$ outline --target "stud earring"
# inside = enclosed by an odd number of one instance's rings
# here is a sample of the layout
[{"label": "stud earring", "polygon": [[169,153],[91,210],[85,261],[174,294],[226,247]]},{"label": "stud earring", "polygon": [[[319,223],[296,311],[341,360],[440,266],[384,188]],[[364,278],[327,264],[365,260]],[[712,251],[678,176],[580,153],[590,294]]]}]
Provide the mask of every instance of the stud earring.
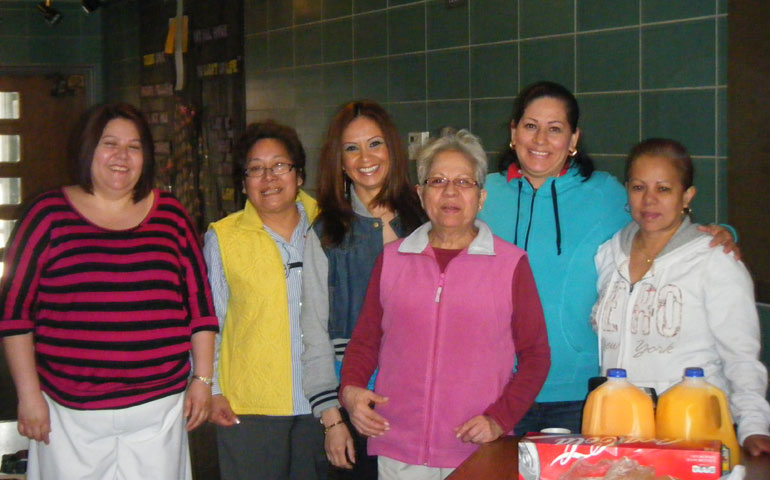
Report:
[{"label": "stud earring", "polygon": [[569,155],[570,157],[574,157],[576,154],[577,156],[578,150],[575,148],[570,148],[569,151]]},{"label": "stud earring", "polygon": [[512,141],[510,141],[509,144],[510,149],[513,150],[515,149],[515,143]]},{"label": "stud earring", "polygon": [[693,210],[688,206],[684,206],[682,209],[682,214],[688,216],[692,214],[693,212]]}]

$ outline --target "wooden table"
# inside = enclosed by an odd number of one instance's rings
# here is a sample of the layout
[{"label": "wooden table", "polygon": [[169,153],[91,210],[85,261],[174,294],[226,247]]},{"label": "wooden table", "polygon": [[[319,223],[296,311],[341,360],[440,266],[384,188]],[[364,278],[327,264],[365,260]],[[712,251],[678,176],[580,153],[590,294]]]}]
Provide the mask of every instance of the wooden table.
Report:
[{"label": "wooden table", "polygon": [[[502,437],[496,441],[483,445],[452,473],[447,480],[518,480],[518,437]],[[746,480],[765,480],[770,479],[770,455],[764,455],[757,457],[750,456],[747,452],[742,451],[742,463],[746,468]]]}]

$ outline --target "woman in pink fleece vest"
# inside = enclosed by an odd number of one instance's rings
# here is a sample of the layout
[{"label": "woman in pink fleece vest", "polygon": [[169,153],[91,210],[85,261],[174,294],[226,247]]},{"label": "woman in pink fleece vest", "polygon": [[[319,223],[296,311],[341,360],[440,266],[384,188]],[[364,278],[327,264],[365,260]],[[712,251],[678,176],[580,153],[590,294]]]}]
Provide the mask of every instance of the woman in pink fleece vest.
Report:
[{"label": "woman in pink fleece vest", "polygon": [[[486,196],[482,184],[487,168],[485,152],[475,136],[464,130],[438,138],[422,150],[418,157],[419,194],[430,221],[402,240],[387,245],[374,268],[364,304],[343,361],[340,397],[358,431],[370,437],[369,454],[378,456],[379,479],[419,478],[444,479],[480,445],[509,432],[530,406],[547,376],[550,356],[542,310],[525,252],[493,235],[487,225],[475,218]],[[365,389],[373,369],[380,368],[374,391]]]}]

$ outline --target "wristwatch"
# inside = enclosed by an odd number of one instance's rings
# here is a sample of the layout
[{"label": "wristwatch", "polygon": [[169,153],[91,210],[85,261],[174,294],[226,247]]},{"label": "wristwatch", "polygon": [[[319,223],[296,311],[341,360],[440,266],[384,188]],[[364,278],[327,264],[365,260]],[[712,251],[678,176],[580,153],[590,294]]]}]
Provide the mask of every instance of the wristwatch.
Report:
[{"label": "wristwatch", "polygon": [[200,381],[210,387],[212,386],[213,381],[212,377],[208,377],[204,376],[194,375],[192,378]]}]

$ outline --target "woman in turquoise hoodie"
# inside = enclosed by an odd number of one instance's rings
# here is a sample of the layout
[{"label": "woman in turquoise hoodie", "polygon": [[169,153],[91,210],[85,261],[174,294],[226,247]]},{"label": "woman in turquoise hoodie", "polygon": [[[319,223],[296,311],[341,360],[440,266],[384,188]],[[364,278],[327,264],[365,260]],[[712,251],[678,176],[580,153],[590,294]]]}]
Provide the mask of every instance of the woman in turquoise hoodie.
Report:
[{"label": "woman in turquoise hoodie", "polygon": [[[531,409],[516,426],[515,433],[520,434],[549,427],[563,427],[579,433],[583,402],[587,392],[588,379],[598,374],[598,358],[596,337],[589,323],[591,310],[596,298],[597,275],[593,259],[599,246],[630,221],[624,187],[607,172],[595,171],[591,159],[577,149],[580,132],[578,128],[579,108],[576,99],[567,88],[552,82],[538,82],[519,92],[511,125],[511,148],[501,165],[501,172],[489,174],[486,181],[487,199],[479,217],[489,225],[495,234],[527,251],[544,312],[551,351],[551,368],[544,386]],[[712,244],[733,242],[730,234],[720,227],[710,227],[713,233],[722,231]]]}]

